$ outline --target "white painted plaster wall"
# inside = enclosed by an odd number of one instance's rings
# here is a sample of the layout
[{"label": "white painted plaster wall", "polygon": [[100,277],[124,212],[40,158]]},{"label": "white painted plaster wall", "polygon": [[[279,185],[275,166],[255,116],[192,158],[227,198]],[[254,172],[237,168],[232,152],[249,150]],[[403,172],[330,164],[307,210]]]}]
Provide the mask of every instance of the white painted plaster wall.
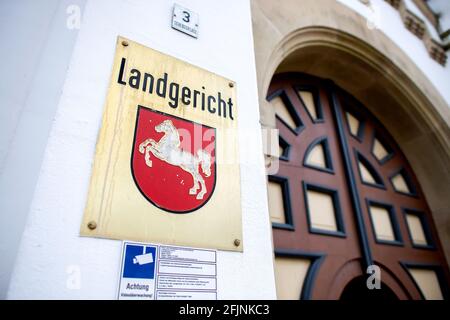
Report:
[{"label": "white painted plaster wall", "polygon": [[[237,84],[241,157],[251,157],[241,167],[244,253],[218,252],[218,299],[260,298],[275,298],[275,290],[272,257],[271,230],[266,202],[265,178],[261,146],[258,99],[249,1],[235,0],[225,2],[200,0],[181,0],[176,2],[200,13],[200,37],[196,40],[170,28],[170,21],[173,1],[117,0],[89,0],[83,13],[83,22],[74,51],[49,140],[36,190],[23,236],[7,298],[115,299],[118,280],[121,241],[78,237],[79,229],[86,200],[96,141],[110,77],[117,35],[121,35],[234,80]],[[257,133],[252,140],[246,141],[248,129]],[[75,289],[78,270],[81,277],[80,287]],[[254,145],[254,153],[246,152],[250,145]]]},{"label": "white painted plaster wall", "polygon": [[43,1],[27,0],[0,0],[0,37],[2,41],[0,68],[2,75],[0,79],[0,284],[0,299],[5,297],[21,237],[33,197],[54,115],[55,115],[78,31],[66,28],[66,10],[69,3],[83,8],[85,0],[47,0]]}]

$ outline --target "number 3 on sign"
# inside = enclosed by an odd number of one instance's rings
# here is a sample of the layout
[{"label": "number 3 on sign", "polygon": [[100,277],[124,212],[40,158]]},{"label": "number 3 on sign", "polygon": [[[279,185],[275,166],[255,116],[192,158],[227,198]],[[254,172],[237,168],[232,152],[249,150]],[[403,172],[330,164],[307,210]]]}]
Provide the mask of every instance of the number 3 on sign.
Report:
[{"label": "number 3 on sign", "polygon": [[198,36],[199,18],[198,14],[188,9],[175,4],[173,9],[172,22],[172,28],[182,32],[195,38],[199,37]]},{"label": "number 3 on sign", "polygon": [[190,21],[190,13],[187,11],[183,11],[183,15],[184,15],[183,21],[187,22],[188,24]]}]

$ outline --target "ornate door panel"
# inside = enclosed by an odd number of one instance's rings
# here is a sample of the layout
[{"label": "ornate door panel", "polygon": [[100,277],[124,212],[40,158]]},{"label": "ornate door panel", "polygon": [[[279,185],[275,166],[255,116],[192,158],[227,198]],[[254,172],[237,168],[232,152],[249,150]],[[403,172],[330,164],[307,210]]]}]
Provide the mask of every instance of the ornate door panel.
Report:
[{"label": "ornate door panel", "polygon": [[[330,83],[307,75],[283,74],[274,77],[267,98],[275,109],[280,146],[279,169],[277,174],[268,177],[269,203],[272,218],[277,272],[277,276],[280,280],[277,286],[289,286],[290,278],[282,275],[296,270],[302,275],[299,295],[303,298],[338,298],[350,275],[364,275],[368,265],[377,264],[381,269],[381,280],[394,290],[399,298],[418,298],[440,294],[432,289],[425,293],[418,290],[417,282],[436,278],[444,296],[448,275],[448,270],[426,202],[414,175],[401,151],[380,123],[356,100]],[[432,270],[425,275],[422,270]]]},{"label": "ornate door panel", "polygon": [[[337,107],[340,111],[340,119],[343,123],[344,138],[347,142],[348,152],[363,219],[368,243],[367,254],[371,256],[372,264],[381,266],[384,271],[388,270],[394,274],[398,281],[404,285],[411,298],[420,299],[421,294],[411,279],[409,268],[418,267],[434,270],[444,284],[448,269],[434,225],[431,214],[419,184],[411,168],[401,150],[381,123],[362,105],[352,97],[341,90],[335,89]],[[442,287],[443,295],[446,288]]]}]

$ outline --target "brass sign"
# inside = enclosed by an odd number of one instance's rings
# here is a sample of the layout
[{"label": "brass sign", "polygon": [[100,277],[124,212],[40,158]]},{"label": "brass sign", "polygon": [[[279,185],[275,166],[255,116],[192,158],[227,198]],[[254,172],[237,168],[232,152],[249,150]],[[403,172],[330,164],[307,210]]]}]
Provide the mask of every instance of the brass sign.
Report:
[{"label": "brass sign", "polygon": [[238,114],[235,83],[227,79],[124,38],[118,37],[111,80],[98,139],[88,198],[81,229],[81,235],[117,239],[211,248],[238,251],[243,250],[242,237],[240,183],[237,126]]}]

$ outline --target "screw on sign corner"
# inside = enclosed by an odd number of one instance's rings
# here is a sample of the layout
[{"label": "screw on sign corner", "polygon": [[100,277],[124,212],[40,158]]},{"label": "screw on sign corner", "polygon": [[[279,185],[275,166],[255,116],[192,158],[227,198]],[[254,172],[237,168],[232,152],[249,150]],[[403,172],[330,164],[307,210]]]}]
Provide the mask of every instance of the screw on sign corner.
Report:
[{"label": "screw on sign corner", "polygon": [[89,229],[92,230],[96,229],[97,225],[95,221],[90,221],[87,226],[88,226]]},{"label": "screw on sign corner", "polygon": [[123,39],[122,44],[125,48],[126,47],[130,44],[126,41],[124,40]]},{"label": "screw on sign corner", "polygon": [[234,245],[237,247],[240,246],[241,241],[239,239],[235,239],[234,241]]}]

